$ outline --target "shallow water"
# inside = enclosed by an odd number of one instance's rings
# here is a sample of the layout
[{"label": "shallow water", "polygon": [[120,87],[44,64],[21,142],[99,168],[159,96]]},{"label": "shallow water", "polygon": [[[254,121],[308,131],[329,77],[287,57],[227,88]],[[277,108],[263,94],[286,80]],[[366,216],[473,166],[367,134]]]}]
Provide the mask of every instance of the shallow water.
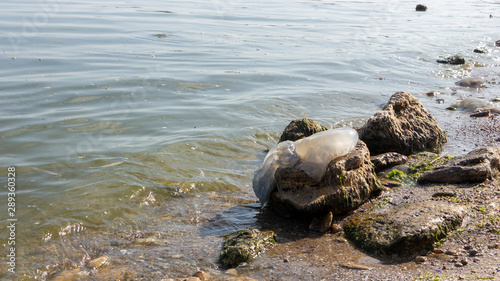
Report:
[{"label": "shallow water", "polygon": [[[274,145],[284,127],[293,119],[307,116],[329,127],[359,126],[397,91],[404,90],[414,94],[431,110],[442,110],[455,101],[454,81],[468,76],[473,67],[496,65],[500,62],[499,50],[494,47],[500,25],[500,4],[496,1],[441,1],[429,4],[428,12],[415,12],[413,1],[244,1],[147,2],[133,1],[80,2],[58,1],[0,1],[0,66],[0,165],[3,185],[7,184],[7,167],[16,167],[16,235],[17,273],[19,278],[48,279],[61,271],[85,266],[88,260],[104,255],[110,256],[110,269],[101,276],[116,276],[129,269],[150,277],[177,277],[203,267],[213,268],[220,243],[220,235],[242,227],[258,225],[256,199],[251,187],[252,178],[267,150]],[[0,213],[1,243],[7,252],[7,190],[0,191],[5,207]],[[435,59],[461,53],[469,63],[464,66],[438,65]],[[443,92],[444,104],[438,104],[423,94],[433,90]],[[486,48],[487,54],[472,53],[476,47]],[[1,262],[0,273],[9,268]]]}]

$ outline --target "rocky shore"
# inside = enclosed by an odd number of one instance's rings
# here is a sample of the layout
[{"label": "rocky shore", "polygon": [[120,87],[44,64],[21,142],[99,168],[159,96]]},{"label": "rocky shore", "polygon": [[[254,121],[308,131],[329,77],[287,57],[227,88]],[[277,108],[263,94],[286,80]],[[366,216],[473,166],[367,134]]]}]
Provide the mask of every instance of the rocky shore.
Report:
[{"label": "rocky shore", "polygon": [[[437,123],[410,94],[402,92],[394,95],[382,111],[374,115],[363,128],[359,128],[360,137],[376,154],[385,153],[371,158],[383,186],[379,192],[377,181],[369,183],[372,196],[362,204],[352,204],[350,211],[335,211],[338,206],[346,206],[345,202],[353,202],[346,195],[329,205],[328,194],[340,184],[344,193],[347,189],[338,182],[339,175],[345,176],[345,170],[330,169],[329,178],[337,178],[337,184],[330,180],[318,183],[307,183],[307,176],[290,168],[277,171],[279,181],[277,191],[272,194],[271,207],[261,214],[260,223],[263,229],[271,230],[276,233],[278,243],[257,259],[235,268],[243,273],[247,272],[258,280],[445,280],[495,279],[500,277],[500,148],[495,134],[499,133],[498,126],[491,128],[487,135],[481,127],[473,127],[471,131],[481,131],[473,146],[477,149],[454,158],[444,153],[446,140],[455,146],[464,141],[457,138],[463,133],[461,126],[477,122],[489,122],[499,117],[491,115],[489,119],[478,120],[459,112],[455,112],[463,122],[446,126],[446,135],[441,131]],[[321,205],[332,212],[317,216],[322,213],[303,200],[308,197],[327,200]],[[400,111],[407,111],[405,122],[394,121],[404,115]],[[264,266],[269,267],[270,271],[254,270]],[[349,154],[342,158],[357,158]],[[398,152],[388,152],[389,147]],[[308,194],[308,190],[314,193],[313,197]],[[396,128],[404,128],[399,133]],[[367,178],[366,170],[362,177]],[[319,126],[308,120],[315,127]]]}]

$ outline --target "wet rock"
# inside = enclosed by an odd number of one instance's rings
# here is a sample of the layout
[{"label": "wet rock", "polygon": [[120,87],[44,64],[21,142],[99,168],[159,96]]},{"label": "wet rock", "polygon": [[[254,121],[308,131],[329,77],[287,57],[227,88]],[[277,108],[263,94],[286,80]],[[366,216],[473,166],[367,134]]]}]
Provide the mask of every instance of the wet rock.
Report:
[{"label": "wet rock", "polygon": [[498,40],[495,42],[495,46],[500,47],[500,40]]},{"label": "wet rock", "polygon": [[286,140],[295,141],[307,137],[319,132],[327,130],[327,128],[321,125],[315,121],[310,119],[303,118],[302,119],[298,119],[290,122],[290,123],[285,129],[280,138],[279,142],[288,141]]},{"label": "wet rock", "polygon": [[499,107],[495,104],[493,104],[486,100],[473,97],[469,97],[462,100],[459,100],[453,104],[452,103],[452,107],[457,108],[459,108],[466,111],[473,112],[490,112],[500,114],[500,107]]},{"label": "wet rock", "polygon": [[381,188],[380,182],[373,171],[373,165],[370,160],[369,152],[364,142],[359,141],[354,149],[345,155],[335,158],[328,164],[325,174],[319,183],[302,170],[295,167],[289,168],[278,168],[275,174],[276,188],[270,195],[269,205],[279,212],[285,215],[296,213],[306,213],[316,215],[321,215],[331,212],[334,214],[341,214],[351,210],[357,207],[366,201],[374,192],[378,192]]},{"label": "wet rock", "polygon": [[388,168],[407,163],[407,158],[406,156],[396,152],[388,152],[386,153],[380,154],[375,156],[371,156],[371,161],[374,165],[374,166],[376,173],[377,173]]},{"label": "wet rock", "polygon": [[353,241],[356,245],[369,252],[381,254],[400,254],[411,255],[420,253],[424,250],[429,249],[433,243],[445,237],[450,232],[456,229],[461,225],[465,212],[465,208],[457,205],[446,202],[425,201],[427,202],[421,202],[405,203],[391,207],[377,207],[369,212],[358,214],[345,223],[344,230],[348,238]]},{"label": "wet rock", "polygon": [[276,243],[276,237],[273,231],[260,231],[257,229],[243,229],[227,235],[223,244],[222,250],[220,254],[219,261],[226,267],[235,267],[244,262],[248,262],[271,247]]},{"label": "wet rock", "polygon": [[422,4],[418,4],[416,7],[416,11],[425,11],[427,10],[427,6]]},{"label": "wet rock", "polygon": [[455,84],[460,86],[474,88],[478,88],[487,82],[483,78],[479,77],[468,77],[470,78],[465,78],[458,81]]},{"label": "wet rock", "polygon": [[430,115],[418,99],[406,92],[398,92],[393,95],[383,109],[372,116],[360,130],[359,137],[368,145],[370,152],[374,155],[390,152],[397,152],[406,155],[410,155],[418,152],[429,151],[438,153],[442,151],[447,138],[444,132],[439,126],[436,119]]},{"label": "wet rock", "polygon": [[453,55],[455,56],[447,57],[444,59],[438,59],[437,62],[440,63],[445,64],[449,64],[456,65],[465,64],[465,60],[462,56],[458,55]]},{"label": "wet rock", "polygon": [[98,268],[109,263],[109,257],[107,256],[101,256],[101,257],[91,260],[88,264],[88,266]]},{"label": "wet rock", "polygon": [[477,48],[472,51],[475,53],[481,53],[482,54],[487,52],[483,49]]},{"label": "wet rock", "polygon": [[474,113],[469,116],[472,117],[476,117],[474,118],[484,117],[488,117],[492,114],[491,113],[490,111],[480,111],[475,113]]},{"label": "wet rock", "polygon": [[488,179],[495,177],[500,173],[500,146],[493,146],[477,149],[463,156],[453,158],[430,170],[425,172],[418,180],[418,183],[422,184],[431,183],[472,183],[483,182]]},{"label": "wet rock", "polygon": [[310,231],[311,230],[316,231],[323,233],[329,230],[332,224],[333,220],[333,216],[332,212],[328,212],[326,215],[314,218],[309,226]]}]

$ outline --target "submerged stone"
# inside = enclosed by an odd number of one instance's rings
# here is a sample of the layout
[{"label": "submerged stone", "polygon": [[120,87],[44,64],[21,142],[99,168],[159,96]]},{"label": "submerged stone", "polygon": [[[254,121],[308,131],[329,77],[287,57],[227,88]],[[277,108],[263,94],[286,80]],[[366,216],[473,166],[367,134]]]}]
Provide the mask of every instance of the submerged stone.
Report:
[{"label": "submerged stone", "polygon": [[391,255],[391,254],[408,255],[419,255],[422,251],[431,249],[433,244],[439,240],[444,238],[451,232],[461,226],[463,218],[466,212],[464,207],[451,203],[439,201],[427,201],[423,202],[404,203],[393,207],[372,210],[368,212],[358,214],[350,220],[344,225],[344,229],[348,238],[354,242],[357,246],[371,253]]},{"label": "submerged stone", "polygon": [[500,108],[496,104],[492,104],[490,101],[473,97],[469,97],[462,100],[460,100],[451,105],[453,106],[452,107],[461,109],[470,112],[489,112],[493,113],[500,114]]},{"label": "submerged stone", "polygon": [[427,10],[427,6],[422,4],[418,4],[416,7],[416,11],[425,11]]},{"label": "submerged stone", "polygon": [[444,59],[438,59],[437,62],[440,63],[445,64],[449,64],[456,65],[465,64],[465,60],[462,56],[458,55],[453,55],[455,56],[447,57]]},{"label": "submerged stone", "polygon": [[222,250],[219,257],[219,261],[226,267],[237,267],[240,263],[248,262],[275,245],[276,241],[276,237],[274,231],[260,231],[257,229],[243,229],[227,235],[223,244]]},{"label": "submerged stone", "polygon": [[465,78],[460,80],[456,82],[456,85],[463,86],[463,87],[478,88],[487,82],[483,78],[479,77],[468,77],[470,78]]}]

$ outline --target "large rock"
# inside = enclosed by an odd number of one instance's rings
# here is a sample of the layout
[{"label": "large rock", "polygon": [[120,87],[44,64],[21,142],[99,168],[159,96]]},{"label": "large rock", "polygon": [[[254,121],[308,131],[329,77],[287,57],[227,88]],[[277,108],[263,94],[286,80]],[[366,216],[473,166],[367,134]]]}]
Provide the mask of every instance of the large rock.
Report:
[{"label": "large rock", "polygon": [[315,121],[307,118],[304,118],[291,121],[289,125],[285,129],[280,138],[279,142],[287,141],[287,140],[291,141],[295,141],[303,138],[308,137],[316,133],[327,130],[327,128],[321,125]]},{"label": "large rock", "polygon": [[441,165],[426,172],[418,179],[418,183],[424,184],[427,183],[474,183],[481,182],[499,175],[500,173],[500,146],[494,146],[477,149],[463,156],[453,158],[445,162]]},{"label": "large rock", "polygon": [[380,210],[361,213],[354,217],[344,224],[344,229],[348,238],[354,242],[357,246],[371,253],[391,255],[389,254],[415,255],[429,249],[433,243],[445,237],[449,233],[461,226],[466,210],[463,206],[441,201],[427,201],[423,202],[404,203],[390,208],[385,207]]},{"label": "large rock", "polygon": [[333,159],[328,165],[325,174],[319,183],[302,170],[296,167],[288,168],[278,168],[275,174],[276,188],[271,194],[269,204],[275,209],[279,211],[283,214],[289,214],[297,212],[318,215],[326,214],[331,211],[334,214],[341,214],[356,208],[367,200],[374,192],[378,192],[381,188],[380,183],[374,172],[373,165],[370,160],[370,155],[367,147],[364,142],[358,141],[356,147],[350,152],[345,155]]},{"label": "large rock", "polygon": [[439,126],[436,119],[429,114],[418,99],[406,92],[398,92],[393,95],[383,109],[371,117],[359,132],[360,139],[366,143],[372,155],[375,155],[387,152],[398,152],[405,155],[413,154],[418,152],[427,151],[440,153],[447,140],[446,135]]},{"label": "large rock", "polygon": [[276,244],[276,234],[272,231],[260,231],[257,229],[245,229],[237,231],[226,236],[219,258],[219,261],[226,267],[235,267],[244,262],[248,262]]}]

